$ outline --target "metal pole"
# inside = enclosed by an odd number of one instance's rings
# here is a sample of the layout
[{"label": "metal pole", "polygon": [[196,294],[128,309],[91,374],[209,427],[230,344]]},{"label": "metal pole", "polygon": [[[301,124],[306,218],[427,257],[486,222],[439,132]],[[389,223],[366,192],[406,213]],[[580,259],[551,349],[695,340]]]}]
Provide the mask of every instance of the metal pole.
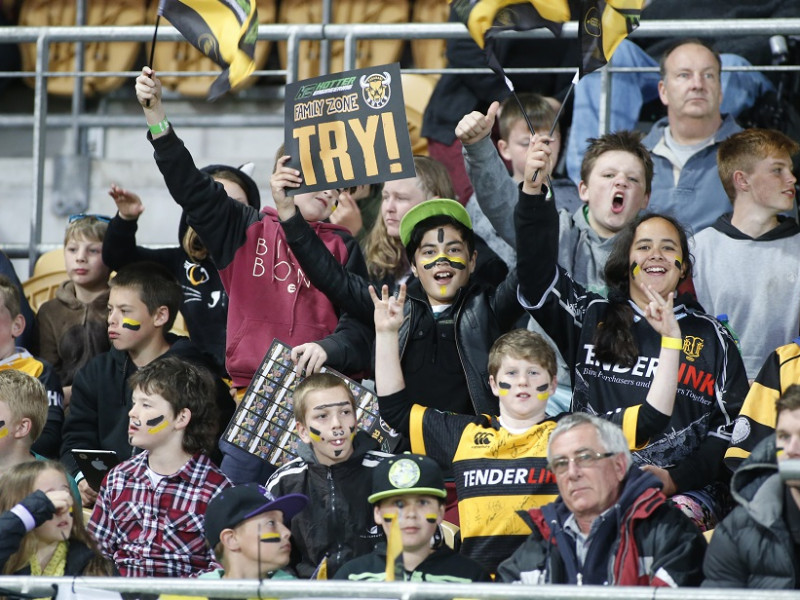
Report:
[{"label": "metal pole", "polygon": [[47,89],[44,74],[48,69],[49,59],[49,50],[48,29],[41,29],[36,45],[36,70],[34,96],[33,151],[34,172],[33,177],[33,193],[34,201],[31,214],[30,241],[28,252],[29,266],[29,275],[32,275],[35,261],[38,257],[38,247],[42,240],[42,222],[43,212],[46,129],[47,101]]}]

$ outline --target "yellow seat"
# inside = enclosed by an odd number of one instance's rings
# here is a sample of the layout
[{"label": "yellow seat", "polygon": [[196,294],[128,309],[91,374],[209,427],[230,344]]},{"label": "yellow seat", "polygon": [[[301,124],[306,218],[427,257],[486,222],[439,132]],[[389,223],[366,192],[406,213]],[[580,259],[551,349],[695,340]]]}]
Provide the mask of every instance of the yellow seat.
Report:
[{"label": "yellow seat", "polygon": [[421,131],[424,112],[436,83],[436,78],[428,75],[412,74],[401,74],[405,107],[412,151],[416,155],[427,155],[427,139],[421,136]]},{"label": "yellow seat", "polygon": [[[337,0],[333,5],[332,22],[365,24],[376,23],[407,23],[409,18],[409,0]],[[356,69],[399,61],[403,51],[404,40],[372,40],[367,39],[356,42]],[[292,24],[322,23],[322,0],[293,0],[289,2],[281,2],[278,22]],[[299,49],[298,80],[318,76],[320,63],[320,42],[302,41]],[[343,70],[344,53],[344,43],[340,41],[330,43],[330,72],[338,72]],[[286,43],[278,44],[282,68],[286,68]]]},{"label": "yellow seat", "polygon": [[25,297],[28,301],[34,313],[38,312],[39,307],[45,302],[55,297],[55,293],[60,286],[68,277],[67,271],[63,269],[63,261],[61,271],[52,271],[42,274],[33,276],[26,281],[22,283],[23,292]]},{"label": "yellow seat", "polygon": [[35,263],[32,276],[34,277],[55,272],[65,271],[64,249],[63,247],[48,251],[39,256]]},{"label": "yellow seat", "polygon": [[[446,48],[446,41],[442,39],[416,39],[410,41],[411,54],[415,67],[422,69],[443,69],[447,67]],[[419,23],[448,23],[450,7],[447,0],[414,0],[411,18],[412,22]]]},{"label": "yellow seat", "polygon": [[[84,46],[84,70],[88,72],[113,71],[128,71],[132,69],[141,49],[140,42],[120,41],[116,42],[87,42]],[[123,26],[145,24],[145,11],[148,0],[93,0],[87,3],[86,24],[90,26],[116,25]],[[20,9],[19,26],[74,26],[76,22],[76,2],[72,0],[24,0]],[[70,42],[50,44],[49,71],[75,72],[75,44]],[[84,77],[83,82],[83,91],[89,97],[114,90],[127,80],[123,77]],[[48,93],[70,97],[74,90],[74,78],[52,77],[47,80]],[[36,64],[36,45],[32,43],[20,44],[23,71],[34,71]],[[26,78],[26,82],[31,86],[35,85],[33,78]]]},{"label": "yellow seat", "polygon": [[[156,71],[192,72],[203,71],[219,72],[220,68],[215,62],[201,53],[188,42],[171,42],[157,41],[152,66]],[[159,76],[164,87],[191,97],[205,97],[217,75],[184,77],[170,76]],[[275,24],[277,11],[276,0],[257,0],[258,20],[260,24]],[[256,42],[254,61],[256,70],[263,69],[267,61],[271,44],[267,39]],[[252,76],[238,86],[237,90],[245,89],[254,84],[257,78]],[[152,42],[147,42],[146,47],[147,56],[150,56]],[[154,11],[149,22],[154,24],[156,16]]]}]

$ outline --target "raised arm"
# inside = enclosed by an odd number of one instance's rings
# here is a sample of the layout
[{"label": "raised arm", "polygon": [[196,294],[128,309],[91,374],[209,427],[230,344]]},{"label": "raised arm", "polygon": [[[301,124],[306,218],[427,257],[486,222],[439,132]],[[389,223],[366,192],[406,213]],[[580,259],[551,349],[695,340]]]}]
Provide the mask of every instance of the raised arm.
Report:
[{"label": "raised arm", "polygon": [[103,241],[103,262],[113,270],[118,270],[128,264],[139,261],[148,260],[159,262],[159,256],[163,251],[144,248],[136,245],[137,222],[139,217],[146,209],[138,195],[115,184],[111,184],[108,194],[115,202],[117,209],[117,214],[110,222]]}]

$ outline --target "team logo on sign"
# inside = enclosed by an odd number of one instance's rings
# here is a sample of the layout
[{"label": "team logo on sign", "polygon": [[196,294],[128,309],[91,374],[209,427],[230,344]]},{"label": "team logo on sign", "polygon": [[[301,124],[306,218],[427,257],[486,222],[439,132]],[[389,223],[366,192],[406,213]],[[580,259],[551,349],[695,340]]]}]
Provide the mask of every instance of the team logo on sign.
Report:
[{"label": "team logo on sign", "polygon": [[359,82],[362,89],[362,94],[365,101],[368,106],[373,109],[380,109],[387,105],[389,101],[391,93],[391,77],[389,73],[385,71],[381,74],[363,75]]}]

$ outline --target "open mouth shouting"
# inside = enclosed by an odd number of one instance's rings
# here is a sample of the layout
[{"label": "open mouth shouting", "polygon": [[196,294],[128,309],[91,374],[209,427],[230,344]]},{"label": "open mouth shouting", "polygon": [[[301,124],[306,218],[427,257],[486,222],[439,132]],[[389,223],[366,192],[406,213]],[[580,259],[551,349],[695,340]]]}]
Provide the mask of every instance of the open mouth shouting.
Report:
[{"label": "open mouth shouting", "polygon": [[624,210],[625,206],[625,195],[621,192],[616,192],[612,199],[611,205],[611,209],[612,213],[616,214],[620,214]]}]

